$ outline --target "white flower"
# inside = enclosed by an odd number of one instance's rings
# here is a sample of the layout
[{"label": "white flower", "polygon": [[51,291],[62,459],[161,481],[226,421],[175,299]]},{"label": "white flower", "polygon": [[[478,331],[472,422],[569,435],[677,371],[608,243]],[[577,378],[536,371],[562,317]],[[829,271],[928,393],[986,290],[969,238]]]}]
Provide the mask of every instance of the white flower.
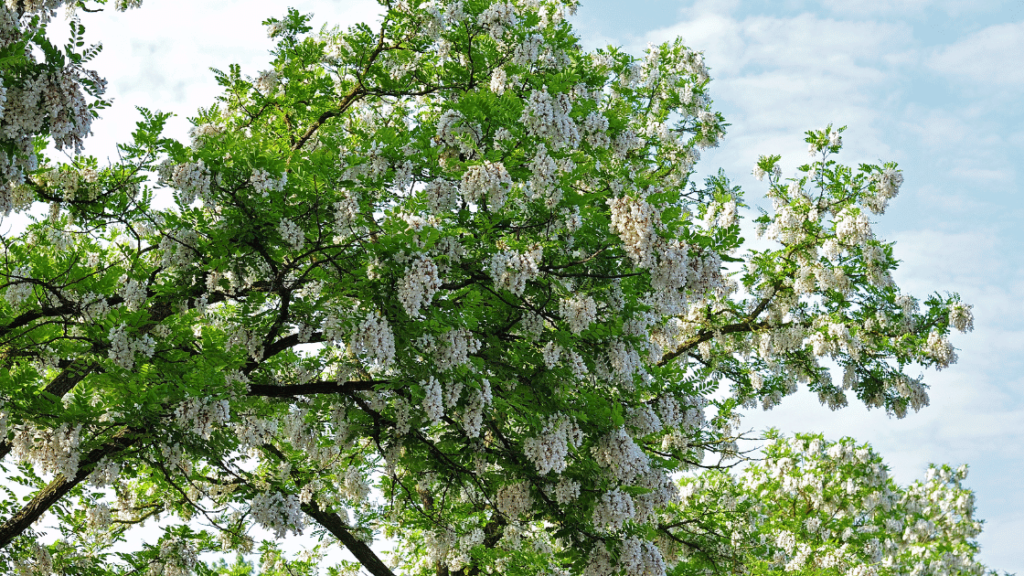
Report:
[{"label": "white flower", "polygon": [[279,83],[279,77],[276,71],[272,70],[260,72],[254,83],[255,87],[262,92],[268,95],[272,94],[278,85]]},{"label": "white flower", "polygon": [[504,204],[512,182],[510,177],[504,165],[499,162],[486,161],[482,164],[469,167],[463,176],[461,188],[463,196],[467,202],[477,203],[486,196],[489,210],[495,211],[500,210]]},{"label": "white flower", "polygon": [[559,306],[560,310],[560,314],[569,325],[570,331],[574,334],[579,334],[588,328],[597,318],[597,313],[596,304],[593,298],[587,295],[577,295],[572,297],[561,300]]},{"label": "white flower", "polygon": [[592,448],[593,455],[596,462],[603,467],[609,468],[616,478],[623,482],[630,482],[639,475],[645,474],[650,468],[648,457],[626,432],[624,428],[620,427],[615,431],[601,438],[597,445]]},{"label": "white flower", "polygon": [[562,477],[554,487],[555,501],[562,505],[566,505],[579,497],[580,493],[580,485],[578,482]]},{"label": "white flower", "polygon": [[441,288],[438,269],[433,260],[420,254],[406,270],[406,273],[398,289],[398,297],[408,315],[413,318],[422,318],[420,311],[423,307],[428,306],[435,293]]},{"label": "white flower", "polygon": [[265,169],[256,169],[250,177],[249,182],[257,193],[264,197],[268,197],[273,192],[282,192],[287,182],[287,173],[282,173],[281,177],[274,179]]},{"label": "white flower", "polygon": [[13,282],[7,287],[5,296],[12,308],[18,309],[31,295],[33,291],[33,284],[28,281],[32,279],[30,268],[27,266],[22,266],[17,268],[11,273],[9,281]]},{"label": "white flower", "polygon": [[969,332],[974,330],[974,318],[972,310],[973,305],[957,302],[950,306],[949,315],[949,323],[961,332]]},{"label": "white flower", "polygon": [[423,409],[432,424],[438,424],[444,415],[444,407],[442,389],[440,384],[432,375],[428,381],[422,381],[419,383],[423,386],[425,396],[423,402]]},{"label": "white flower", "polygon": [[186,163],[175,165],[172,170],[171,181],[172,186],[179,191],[179,198],[183,206],[188,206],[198,198],[202,198],[206,202],[211,196],[212,175],[201,159],[195,163]]},{"label": "white flower", "polygon": [[546,343],[542,352],[544,362],[546,367],[550,369],[554,368],[558,363],[561,357],[562,349],[558,344],[551,340],[550,342]]},{"label": "white flower", "polygon": [[564,472],[567,466],[567,458],[570,445],[577,446],[582,442],[582,433],[573,420],[560,414],[556,414],[549,417],[548,423],[538,436],[527,439],[524,444],[524,453],[535,465],[540,475],[544,475],[550,472],[560,473]]},{"label": "white flower", "polygon": [[461,328],[450,330],[439,338],[440,341],[435,351],[435,361],[439,370],[448,370],[466,364],[469,360],[469,355],[478,352],[482,344],[467,330]]},{"label": "white flower", "polygon": [[478,16],[477,20],[480,25],[488,28],[491,36],[496,40],[501,40],[505,32],[506,27],[515,26],[518,21],[515,8],[511,3],[505,2],[497,2],[492,4],[482,13]]},{"label": "white flower", "polygon": [[612,532],[620,530],[625,522],[632,519],[635,515],[636,510],[633,498],[628,494],[616,489],[603,493],[594,509],[593,516],[594,525],[603,530]]},{"label": "white flower", "polygon": [[536,279],[540,273],[539,267],[543,254],[543,248],[538,245],[528,252],[520,253],[509,251],[504,251],[494,254],[488,263],[488,270],[495,283],[495,288],[507,290],[520,297],[526,289],[526,282]]},{"label": "white flower", "polygon": [[108,339],[110,342],[110,348],[108,351],[108,357],[112,360],[120,367],[130,371],[134,364],[134,351],[127,333],[126,325],[122,323],[118,326],[112,327],[108,334]]},{"label": "white flower", "polygon": [[205,440],[209,440],[214,429],[222,428],[230,419],[230,403],[226,400],[215,400],[208,398],[201,398],[189,397],[180,403],[175,410],[175,418],[179,426]]},{"label": "white flower", "polygon": [[516,518],[530,511],[533,505],[533,501],[529,491],[529,483],[524,481],[519,483],[502,486],[498,491],[496,497],[496,506],[501,513],[512,518]]},{"label": "white flower", "polygon": [[303,231],[296,223],[289,219],[283,217],[278,226],[278,230],[285,242],[289,244],[293,250],[298,251],[302,249],[306,239]]},{"label": "white flower", "polygon": [[925,353],[936,361],[938,369],[946,368],[957,361],[957,356],[954,348],[947,339],[942,336],[936,331],[932,330],[929,334],[925,349]]},{"label": "white flower", "polygon": [[147,298],[147,284],[144,279],[142,282],[132,279],[124,283],[119,291],[125,302],[126,307],[132,311],[138,311]]},{"label": "white flower", "polygon": [[112,518],[110,507],[105,503],[101,502],[89,507],[86,512],[86,519],[89,529],[97,532],[105,530],[111,524]]},{"label": "white flower", "polygon": [[548,92],[546,86],[531,92],[529,99],[520,119],[532,136],[547,139],[554,151],[565,147],[573,148],[578,146],[580,141],[580,133],[573,120],[569,115],[572,109],[571,99],[568,94],[559,94],[553,95]]},{"label": "white flower", "polygon": [[268,38],[274,38],[278,34],[284,29],[284,24],[280,22],[274,22],[267,26],[267,30]]},{"label": "white flower", "polygon": [[297,496],[292,494],[284,495],[278,492],[264,492],[256,495],[250,503],[250,512],[255,522],[268,530],[272,531],[278,539],[283,538],[289,530],[296,534],[301,534],[304,524],[304,518],[301,508],[301,502]]},{"label": "white flower", "polygon": [[358,467],[354,466],[350,466],[346,471],[342,490],[346,497],[353,503],[362,503],[366,501],[370,493],[370,487],[369,482],[364,479]]},{"label": "white flower", "polygon": [[372,372],[382,370],[391,364],[395,356],[395,350],[394,335],[386,318],[381,316],[369,314],[360,324],[351,339],[350,346],[357,355],[366,359],[369,364],[368,369]]},{"label": "white flower", "polygon": [[490,83],[490,88],[496,95],[500,96],[505,92],[507,80],[507,74],[503,68],[497,68],[492,73]]},{"label": "white flower", "polygon": [[869,221],[863,213],[854,214],[849,209],[845,209],[837,215],[835,225],[836,236],[843,243],[849,245],[856,245],[872,237],[872,234]]}]

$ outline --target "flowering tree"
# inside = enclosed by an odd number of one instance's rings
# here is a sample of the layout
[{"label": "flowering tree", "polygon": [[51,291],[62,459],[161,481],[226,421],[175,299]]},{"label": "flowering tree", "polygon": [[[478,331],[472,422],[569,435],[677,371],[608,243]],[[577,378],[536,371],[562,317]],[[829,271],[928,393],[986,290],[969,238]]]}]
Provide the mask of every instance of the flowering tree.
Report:
[{"label": "flowering tree", "polygon": [[[198,117],[188,146],[160,134],[169,115],[147,111],[117,164],[102,168],[92,158],[58,166],[43,158],[8,179],[9,212],[48,201],[50,213],[3,240],[0,317],[0,451],[11,478],[33,493],[23,502],[12,489],[0,506],[0,561],[29,573],[244,573],[247,567],[203,563],[198,554],[216,549],[263,554],[265,575],[312,571],[316,555],[288,560],[274,541],[307,530],[341,544],[370,574],[663,574],[704,541],[684,521],[696,500],[682,498],[672,476],[738,457],[739,409],[774,406],[803,383],[833,410],[854,398],[900,417],[929,403],[925,384],[903,370],[911,364],[944,368],[956,360],[948,333],[972,328],[971,308],[954,295],[917,300],[893,285],[894,247],[873,235],[867,214],[881,214],[903,181],[895,165],[838,165],[842,129],[807,133],[813,159],[785,180],[774,156],[757,162],[775,209],[755,220],[775,247],[746,251],[738,223],[743,194],[721,174],[698,184],[692,176],[701,150],[720,143],[724,120],[712,110],[704,58],[677,41],[651,48],[639,59],[614,49],[585,53],[564,18],[573,5],[549,1],[412,2],[388,3],[381,25],[312,33],[308,18],[294,11],[265,23],[276,42],[271,68],[251,78],[235,66],[217,75],[224,94]],[[164,518],[160,542],[113,556],[112,547],[147,519]],[[45,544],[30,526],[50,510],[65,532],[57,543]],[[740,535],[778,527],[759,519]],[[762,561],[780,563],[768,543]],[[825,359],[844,374],[837,384]]]},{"label": "flowering tree", "polygon": [[692,542],[687,555],[680,563],[676,573],[716,572],[726,568],[758,575],[779,571],[822,574],[984,574],[987,570],[976,560],[977,544],[971,540],[981,532],[981,523],[974,519],[974,495],[961,484],[968,474],[966,464],[954,470],[948,466],[930,466],[926,480],[903,488],[894,483],[880,457],[870,447],[846,438],[832,444],[819,435],[800,435],[786,440],[772,433],[761,463],[748,467],[742,478],[717,469],[682,481],[681,499],[668,514],[673,524],[685,529]]}]

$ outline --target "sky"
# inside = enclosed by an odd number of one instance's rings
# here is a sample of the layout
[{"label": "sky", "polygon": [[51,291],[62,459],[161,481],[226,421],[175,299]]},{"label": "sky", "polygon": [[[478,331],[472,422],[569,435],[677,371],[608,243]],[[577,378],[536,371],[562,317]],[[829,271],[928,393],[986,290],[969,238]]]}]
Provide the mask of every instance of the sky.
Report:
[{"label": "sky", "polygon": [[[880,238],[896,241],[896,256],[904,262],[893,276],[902,289],[922,299],[933,292],[956,292],[975,307],[975,332],[953,337],[961,361],[943,372],[925,371],[932,405],[899,421],[857,404],[832,413],[808,393],[798,393],[770,412],[748,413],[744,426],[758,431],[773,425],[785,432],[822,432],[832,439],[849,436],[871,443],[885,458],[895,479],[903,484],[923,477],[929,462],[971,465],[967,485],[976,491],[978,516],[986,521],[980,559],[999,571],[1024,573],[1024,341],[1024,186],[1021,182],[1024,154],[1024,1],[900,0],[774,0],[770,1],[585,0],[573,20],[587,49],[613,44],[639,55],[647,45],[681,37],[690,48],[703,52],[712,77],[711,97],[730,125],[722,146],[705,152],[698,168],[703,175],[722,169],[745,190],[749,204],[763,205],[764,186],[750,174],[759,154],[780,154],[785,175],[808,160],[803,132],[828,125],[847,126],[843,163],[898,161],[906,179],[900,195],[874,226]],[[287,5],[315,14],[314,25],[375,22],[380,6],[368,0],[274,2],[270,0],[145,0],[143,8],[123,14],[85,15],[86,39],[101,39],[105,48],[93,65],[108,81],[114,104],[95,124],[85,152],[104,159],[116,157],[115,142],[126,141],[139,118],[136,105],[178,113],[168,134],[186,140],[188,118],[220,92],[209,69],[237,63],[251,76],[268,67],[270,44],[261,20],[283,14]]]}]

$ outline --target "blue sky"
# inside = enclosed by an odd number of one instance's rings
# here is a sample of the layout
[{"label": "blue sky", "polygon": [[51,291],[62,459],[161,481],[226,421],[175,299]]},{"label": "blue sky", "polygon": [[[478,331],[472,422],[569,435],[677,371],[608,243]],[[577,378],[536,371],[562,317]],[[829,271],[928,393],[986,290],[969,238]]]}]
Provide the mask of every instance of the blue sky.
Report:
[{"label": "blue sky", "polygon": [[[935,291],[956,291],[975,306],[976,330],[954,338],[961,361],[945,371],[924,373],[931,386],[931,406],[900,421],[856,405],[833,414],[807,394],[796,394],[770,413],[750,413],[745,425],[758,430],[773,425],[785,431],[820,431],[833,438],[850,435],[873,444],[886,457],[898,482],[921,478],[929,462],[970,463],[969,485],[977,491],[978,515],[987,521],[981,558],[993,568],[1024,573],[1024,490],[1024,307],[1024,187],[1020,182],[1024,149],[1024,2],[924,0],[729,1],[585,0],[574,20],[588,49],[613,43],[638,54],[648,44],[681,36],[691,48],[703,51],[712,76],[711,96],[731,126],[721,148],[705,152],[699,169],[708,174],[721,167],[746,190],[748,201],[759,202],[764,189],[750,174],[759,154],[781,153],[786,172],[807,160],[803,131],[830,123],[849,126],[841,160],[849,164],[896,160],[907,179],[899,196],[875,227],[880,237],[897,242],[896,255],[905,262],[894,277],[905,290],[922,298]],[[190,0],[146,0],[142,10],[86,17],[87,38],[102,39],[106,48],[94,65],[108,79],[115,104],[96,125],[87,152],[102,157],[115,156],[114,142],[126,140],[136,122],[135,104],[180,114],[171,134],[184,139],[188,126],[183,118],[212,103],[218,89],[208,68],[237,62],[251,75],[266,67],[269,44],[260,20],[283,12],[284,4],[268,0],[223,0],[213,3]],[[343,24],[375,20],[380,7],[366,0],[324,1],[293,0],[289,5],[316,14],[316,23]]]}]

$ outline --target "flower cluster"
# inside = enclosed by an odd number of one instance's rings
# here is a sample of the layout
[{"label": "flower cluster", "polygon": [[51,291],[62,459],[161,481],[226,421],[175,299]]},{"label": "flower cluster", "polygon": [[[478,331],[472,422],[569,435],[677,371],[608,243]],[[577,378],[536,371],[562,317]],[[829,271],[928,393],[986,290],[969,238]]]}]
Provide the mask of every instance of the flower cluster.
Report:
[{"label": "flower cluster", "polygon": [[303,231],[295,222],[287,218],[283,218],[278,225],[278,231],[284,240],[293,250],[297,251],[301,250],[305,243],[306,239]]},{"label": "flower cluster", "polygon": [[12,308],[16,309],[26,302],[32,294],[33,290],[31,271],[28,266],[20,266],[12,271],[9,277],[9,283],[5,292],[5,297]]},{"label": "flower cluster", "polygon": [[461,186],[461,190],[466,202],[476,203],[486,197],[489,210],[500,210],[505,203],[512,181],[504,165],[499,162],[493,163],[486,160],[483,164],[472,166],[463,175]]},{"label": "flower cluster", "polygon": [[432,259],[422,255],[414,259],[407,269],[398,289],[398,298],[408,315],[413,318],[421,318],[420,310],[428,305],[436,292],[440,289],[441,283],[437,266]]},{"label": "flower cluster", "polygon": [[136,338],[130,338],[126,324],[121,324],[111,328],[108,334],[109,346],[108,356],[118,366],[126,370],[131,370],[134,365],[136,352],[151,359],[155,352],[156,342],[148,333]]},{"label": "flower cluster", "polygon": [[396,354],[394,335],[386,317],[370,314],[358,326],[350,341],[350,347],[357,354],[367,360],[370,370],[382,370],[392,363]]},{"label": "flower cluster", "polygon": [[530,485],[526,482],[504,485],[497,491],[495,506],[502,514],[514,519],[527,513],[533,507],[533,499],[530,493]]},{"label": "flower cluster", "polygon": [[590,296],[578,295],[573,297],[560,300],[559,311],[564,320],[568,323],[570,332],[574,334],[579,334],[585,330],[597,320],[597,314],[596,301]]},{"label": "flower cluster", "polygon": [[578,448],[583,440],[583,433],[576,423],[563,415],[551,415],[544,428],[538,436],[528,438],[524,444],[524,453],[537,468],[538,474],[545,475],[551,472],[559,474],[565,471],[570,448]]},{"label": "flower cluster", "polygon": [[175,408],[175,418],[178,424],[185,430],[205,440],[209,440],[213,431],[225,425],[230,420],[230,404],[228,400],[215,400],[195,398],[188,398]]},{"label": "flower cluster", "polygon": [[575,147],[579,145],[580,133],[575,123],[569,115],[572,109],[572,104],[568,94],[550,94],[545,87],[532,92],[520,119],[526,127],[530,134],[536,137],[545,139],[555,151],[565,147]]},{"label": "flower cluster", "polygon": [[193,203],[197,198],[201,198],[205,202],[209,202],[211,197],[211,190],[212,176],[202,159],[194,163],[184,163],[173,166],[171,174],[171,184],[179,193],[179,198],[182,205],[187,206]]},{"label": "flower cluster", "polygon": [[283,173],[280,177],[275,178],[267,171],[263,169],[255,169],[249,179],[249,183],[258,194],[265,198],[283,191],[287,181],[287,172]]},{"label": "flower cluster", "polygon": [[522,295],[526,288],[526,282],[536,279],[540,273],[539,267],[543,256],[543,247],[536,246],[531,250],[524,253],[505,251],[494,254],[488,263],[488,271],[493,279],[496,288],[507,290],[518,296]]},{"label": "flower cluster", "polygon": [[304,517],[301,511],[301,504],[299,498],[292,494],[283,494],[279,492],[263,492],[257,494],[252,498],[249,511],[254,521],[266,529],[274,532],[277,538],[283,538],[289,530],[300,535],[304,527]]},{"label": "flower cluster", "polygon": [[480,350],[481,344],[467,329],[459,328],[446,332],[435,347],[435,361],[439,370],[445,371],[466,364],[469,360],[469,356]]},{"label": "flower cluster", "polygon": [[38,465],[44,473],[61,474],[67,479],[74,479],[78,474],[80,456],[79,447],[83,425],[73,425],[65,423],[54,429],[39,428],[32,425],[19,425],[15,430],[13,445],[13,453],[19,461]]}]

